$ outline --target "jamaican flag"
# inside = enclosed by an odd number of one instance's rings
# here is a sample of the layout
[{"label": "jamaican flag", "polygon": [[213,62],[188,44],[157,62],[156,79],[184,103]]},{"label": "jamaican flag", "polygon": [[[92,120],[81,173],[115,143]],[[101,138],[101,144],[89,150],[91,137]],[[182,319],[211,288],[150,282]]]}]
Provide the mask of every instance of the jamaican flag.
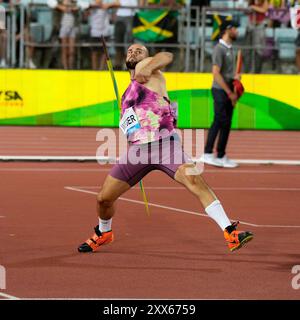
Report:
[{"label": "jamaican flag", "polygon": [[168,42],[172,39],[177,38],[177,27],[178,29],[177,20],[177,16],[172,11],[164,9],[159,9],[155,10],[143,10],[136,13],[134,17],[133,26],[133,37],[144,42]]},{"label": "jamaican flag", "polygon": [[232,16],[230,15],[223,15],[215,13],[213,15],[213,31],[211,36],[211,40],[213,40],[213,41],[218,39],[220,32],[220,27],[223,22],[223,21],[228,20],[232,20]]}]

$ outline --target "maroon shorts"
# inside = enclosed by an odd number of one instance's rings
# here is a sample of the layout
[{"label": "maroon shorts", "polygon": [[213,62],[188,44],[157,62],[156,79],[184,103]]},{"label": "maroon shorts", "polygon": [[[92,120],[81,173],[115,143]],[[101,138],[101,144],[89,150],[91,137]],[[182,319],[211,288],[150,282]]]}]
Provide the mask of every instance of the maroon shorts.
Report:
[{"label": "maroon shorts", "polygon": [[193,163],[192,159],[184,153],[182,145],[178,135],[175,134],[170,137],[153,142],[139,145],[130,145],[127,151],[119,160],[110,171],[110,175],[115,178],[126,182],[131,186],[133,186],[141,180],[146,175],[151,171],[156,170],[163,171],[173,179],[178,168],[185,163]]}]

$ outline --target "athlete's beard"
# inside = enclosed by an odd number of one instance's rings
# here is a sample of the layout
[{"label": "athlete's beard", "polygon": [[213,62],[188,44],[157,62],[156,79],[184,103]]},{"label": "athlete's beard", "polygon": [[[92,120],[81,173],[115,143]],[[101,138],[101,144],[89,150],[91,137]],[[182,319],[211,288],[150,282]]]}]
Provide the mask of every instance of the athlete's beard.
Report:
[{"label": "athlete's beard", "polygon": [[136,64],[137,66],[138,61],[128,60],[126,62],[126,67],[130,70],[135,70]]}]

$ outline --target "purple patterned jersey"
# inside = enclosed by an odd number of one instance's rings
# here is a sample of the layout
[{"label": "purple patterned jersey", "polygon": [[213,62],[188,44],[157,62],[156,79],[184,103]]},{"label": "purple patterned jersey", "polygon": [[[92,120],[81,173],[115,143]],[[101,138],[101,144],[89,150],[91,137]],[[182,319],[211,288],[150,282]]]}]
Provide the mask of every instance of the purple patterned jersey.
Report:
[{"label": "purple patterned jersey", "polygon": [[147,88],[143,85],[134,80],[133,79],[122,97],[122,116],[127,108],[133,107],[139,121],[140,127],[128,135],[128,141],[134,144],[139,144],[152,142],[169,136],[175,133],[175,127],[176,121],[175,116],[168,99]]}]

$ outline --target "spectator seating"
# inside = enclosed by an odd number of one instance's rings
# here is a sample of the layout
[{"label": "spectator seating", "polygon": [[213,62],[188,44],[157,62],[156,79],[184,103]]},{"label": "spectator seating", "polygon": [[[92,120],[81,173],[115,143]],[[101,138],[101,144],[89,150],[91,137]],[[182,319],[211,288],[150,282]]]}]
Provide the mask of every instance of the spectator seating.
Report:
[{"label": "spectator seating", "polygon": [[43,41],[43,36],[44,32],[43,25],[37,22],[31,22],[30,25],[30,33],[32,41],[36,43],[42,43]]},{"label": "spectator seating", "polygon": [[295,59],[295,40],[297,36],[297,31],[293,29],[289,28],[276,28],[275,31],[275,43],[278,50],[278,56],[280,60],[289,61],[291,61]]},{"label": "spectator seating", "polygon": [[229,0],[224,1],[218,0],[213,0],[210,2],[210,6],[213,8],[220,7],[231,8],[235,8],[236,6],[235,1]]},{"label": "spectator seating", "polygon": [[52,10],[47,8],[36,8],[35,10],[36,22],[31,22],[30,25],[30,31],[33,41],[36,42],[41,43],[46,42],[50,40],[53,28],[53,17]]}]

